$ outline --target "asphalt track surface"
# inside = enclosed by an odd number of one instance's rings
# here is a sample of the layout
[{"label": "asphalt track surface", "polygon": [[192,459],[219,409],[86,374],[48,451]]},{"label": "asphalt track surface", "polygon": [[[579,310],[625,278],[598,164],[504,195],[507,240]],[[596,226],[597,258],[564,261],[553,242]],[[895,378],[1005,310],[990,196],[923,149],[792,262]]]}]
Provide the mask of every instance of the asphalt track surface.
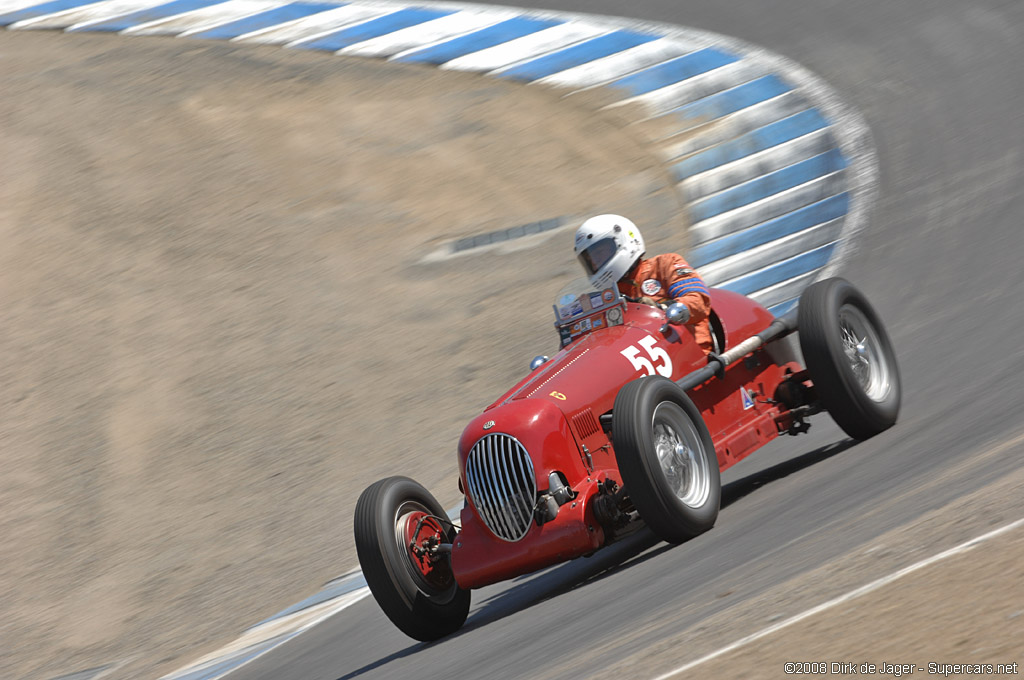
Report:
[{"label": "asphalt track surface", "polygon": [[[792,58],[820,75],[864,114],[873,130],[882,172],[875,215],[860,236],[858,250],[839,272],[860,286],[877,305],[896,343],[904,378],[904,411],[897,427],[868,442],[853,445],[822,415],[807,436],[781,439],[725,474],[724,505],[715,530],[673,549],[644,535],[610,550],[530,577],[477,591],[467,625],[460,633],[433,645],[416,644],[394,629],[369,597],[313,631],[233,674],[240,679],[326,679],[414,677],[489,678],[587,677],[629,653],[810,570],[887,531],[981,488],[1024,464],[1013,450],[979,460],[969,471],[922,488],[991,443],[1007,439],[1022,426],[1024,289],[1024,114],[1024,4],[1016,0],[961,2],[954,0],[761,1],[747,2],[643,0],[625,5],[604,0],[537,1],[541,6],[666,21],[736,36]],[[641,627],[652,632],[638,641],[627,636]],[[652,665],[653,676],[678,664]],[[868,522],[857,520],[885,504]]]}]

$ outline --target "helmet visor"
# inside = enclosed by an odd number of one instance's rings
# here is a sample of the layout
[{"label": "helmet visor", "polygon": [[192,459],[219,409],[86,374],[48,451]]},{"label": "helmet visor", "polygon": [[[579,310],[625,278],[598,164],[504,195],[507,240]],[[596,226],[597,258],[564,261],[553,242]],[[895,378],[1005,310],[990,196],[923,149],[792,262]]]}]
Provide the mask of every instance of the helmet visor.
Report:
[{"label": "helmet visor", "polygon": [[615,254],[617,250],[617,246],[614,238],[603,238],[593,243],[580,253],[579,257],[585,269],[589,275],[593,275],[609,262]]}]

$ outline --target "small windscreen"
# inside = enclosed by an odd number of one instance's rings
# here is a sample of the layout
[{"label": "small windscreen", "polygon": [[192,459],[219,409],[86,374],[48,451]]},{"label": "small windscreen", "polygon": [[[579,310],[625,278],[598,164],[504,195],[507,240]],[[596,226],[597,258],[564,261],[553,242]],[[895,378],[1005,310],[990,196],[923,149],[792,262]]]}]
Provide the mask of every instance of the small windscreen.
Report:
[{"label": "small windscreen", "polygon": [[580,258],[588,273],[592,275],[601,269],[612,257],[616,251],[616,245],[614,239],[610,238],[604,238],[592,244],[580,254]]}]

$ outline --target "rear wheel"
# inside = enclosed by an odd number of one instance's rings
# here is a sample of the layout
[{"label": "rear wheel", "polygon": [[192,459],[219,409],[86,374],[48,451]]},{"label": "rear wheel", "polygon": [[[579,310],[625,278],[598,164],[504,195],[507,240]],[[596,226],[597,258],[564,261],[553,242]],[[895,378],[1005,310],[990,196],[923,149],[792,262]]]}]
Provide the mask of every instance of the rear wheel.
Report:
[{"label": "rear wheel", "polygon": [[721,493],[719,467],[710,436],[698,410],[682,389],[664,377],[647,377],[630,382],[619,391],[613,407],[613,441],[617,463],[629,496],[641,517],[661,539],[671,543],[680,543],[709,529],[714,525],[719,510]]},{"label": "rear wheel", "polygon": [[799,301],[798,324],[801,349],[818,397],[837,424],[852,438],[863,441],[889,428],[896,422],[901,402],[901,380],[892,343],[879,317],[864,295],[845,279],[831,278],[813,284],[804,291]]},{"label": "rear wheel", "polygon": [[452,544],[456,534],[441,506],[427,490],[413,480],[403,477],[392,477],[377,482],[363,491],[356,505],[354,530],[358,558],[368,586],[383,611],[396,626],[412,638],[423,641],[435,640],[457,631],[467,619],[471,592],[459,588],[452,573],[450,555],[436,550],[438,544]]}]

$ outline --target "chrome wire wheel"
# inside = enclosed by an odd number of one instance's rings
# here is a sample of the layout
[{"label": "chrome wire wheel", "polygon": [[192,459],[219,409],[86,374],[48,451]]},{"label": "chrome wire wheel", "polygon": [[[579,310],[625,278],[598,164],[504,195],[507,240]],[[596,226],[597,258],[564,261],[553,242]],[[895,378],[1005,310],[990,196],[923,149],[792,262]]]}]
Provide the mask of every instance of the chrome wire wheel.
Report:
[{"label": "chrome wire wheel", "polygon": [[865,296],[844,278],[829,278],[815,283],[804,290],[800,297],[797,320],[801,349],[817,400],[847,435],[856,440],[866,440],[893,426],[899,414],[902,394],[900,374],[894,347],[881,319]]},{"label": "chrome wire wheel", "polygon": [[612,414],[612,441],[624,488],[640,517],[660,539],[673,543],[680,543],[713,528],[720,507],[721,491],[719,463],[712,440],[700,412],[683,390],[675,382],[660,376],[651,376],[634,380],[623,386],[616,396]]},{"label": "chrome wire wheel", "polygon": [[839,311],[840,329],[843,351],[854,376],[863,389],[866,396],[873,401],[880,402],[885,399],[891,388],[891,370],[885,357],[881,350],[881,344],[877,331],[861,310],[850,304],[843,304]]},{"label": "chrome wire wheel", "polygon": [[708,462],[700,436],[691,422],[677,405],[670,402],[663,402],[655,408],[652,420],[654,443],[656,455],[661,471],[673,494],[687,507],[698,508],[705,504],[709,496],[711,485]]}]

